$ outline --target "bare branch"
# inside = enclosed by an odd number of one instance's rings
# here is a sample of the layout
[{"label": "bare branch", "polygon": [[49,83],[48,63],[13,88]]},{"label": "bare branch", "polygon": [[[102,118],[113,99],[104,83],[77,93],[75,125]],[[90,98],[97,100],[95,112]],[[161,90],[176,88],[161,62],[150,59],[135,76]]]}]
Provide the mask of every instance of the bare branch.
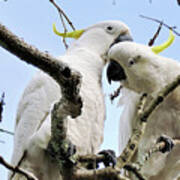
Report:
[{"label": "bare branch", "polygon": [[161,22],[157,30],[152,39],[151,38],[148,44],[150,46],[152,46],[157,38],[159,34],[161,29],[162,29],[162,24]]},{"label": "bare branch", "polygon": [[18,173],[26,177],[27,179],[28,180],[39,180],[31,173],[27,172],[21,168],[17,167],[14,167],[7,162],[0,156],[0,164],[1,164],[8,169],[15,173]]},{"label": "bare branch", "polygon": [[[50,0],[50,1],[55,7],[58,11],[59,13],[60,19],[64,29],[64,33],[67,33],[68,31],[65,24],[63,17],[64,13],[65,14],[61,8],[53,1],[55,0]],[[68,48],[68,46],[64,37],[63,38],[63,42],[66,49]],[[70,25],[71,27],[72,22],[69,23],[71,23]],[[73,25],[72,28],[74,29]],[[66,14],[65,16],[67,17]]]},{"label": "bare branch", "polygon": [[133,132],[131,137],[125,149],[121,155],[118,159],[117,163],[117,167],[121,169],[122,168],[130,162],[137,149],[138,146],[141,138],[143,134],[144,134],[148,119],[151,114],[164,100],[171,92],[179,86],[180,82],[180,74],[174,81],[163,88],[158,94],[156,98],[152,100],[150,104],[145,111],[141,114],[137,116],[135,122],[138,122],[137,128],[133,129]]},{"label": "bare branch", "polygon": [[55,0],[50,0],[50,1],[57,9],[59,13],[63,15],[69,24],[72,29],[75,30],[75,28],[73,24],[68,17],[64,12],[54,1]]},{"label": "bare branch", "polygon": [[161,24],[167,28],[172,30],[177,36],[180,36],[180,33],[174,29],[178,28],[175,26],[170,26],[164,23],[164,22],[154,18],[149,17],[142,15],[139,16],[142,18],[147,19],[158,23]]},{"label": "bare branch", "polygon": [[7,130],[5,130],[1,128],[0,127],[0,132],[5,133],[10,135],[14,135],[14,133]]}]

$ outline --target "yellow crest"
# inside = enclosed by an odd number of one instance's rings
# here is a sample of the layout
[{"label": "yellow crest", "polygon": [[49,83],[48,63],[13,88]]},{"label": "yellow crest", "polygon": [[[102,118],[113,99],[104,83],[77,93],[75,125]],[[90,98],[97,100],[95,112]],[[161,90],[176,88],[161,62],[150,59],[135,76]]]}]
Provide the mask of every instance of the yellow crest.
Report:
[{"label": "yellow crest", "polygon": [[64,38],[72,38],[77,39],[83,34],[84,30],[76,30],[71,32],[63,33],[58,32],[56,28],[55,23],[53,25],[53,30],[55,34]]},{"label": "yellow crest", "polygon": [[171,29],[170,30],[168,40],[162,44],[158,46],[155,46],[151,48],[154,53],[157,54],[161,52],[170,46],[173,42],[175,38],[175,37]]}]

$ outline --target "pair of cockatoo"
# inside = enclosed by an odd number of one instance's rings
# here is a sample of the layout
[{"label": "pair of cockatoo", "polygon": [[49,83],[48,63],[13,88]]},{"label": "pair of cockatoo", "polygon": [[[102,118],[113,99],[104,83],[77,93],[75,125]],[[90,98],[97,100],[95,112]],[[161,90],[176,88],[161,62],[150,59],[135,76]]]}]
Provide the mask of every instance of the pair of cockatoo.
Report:
[{"label": "pair of cockatoo", "polygon": [[[120,80],[123,87],[121,100],[124,106],[124,111],[121,116],[120,123],[120,152],[122,152],[126,145],[132,133],[133,128],[138,124],[135,120],[137,109],[137,105],[142,94],[145,93],[149,94],[153,98],[155,98],[160,90],[168,84],[175,80],[178,75],[180,75],[180,63],[174,60],[156,54],[173,42],[174,36],[170,30],[170,36],[167,42],[159,46],[151,48],[150,47],[132,42],[124,42],[113,45],[108,54],[110,60],[112,60],[108,68],[107,73],[109,80]],[[138,150],[133,159],[134,162],[141,162],[144,154],[148,152],[155,144],[158,138],[162,135],[166,135],[172,138],[180,138],[180,88],[178,87],[168,96],[160,106],[156,108],[152,115],[149,117],[146,130],[140,141],[138,148]],[[180,145],[175,145],[170,153],[161,153],[161,152],[153,154],[141,169],[141,173],[149,180],[180,180]],[[132,180],[136,179],[135,177],[131,177]],[[111,72],[114,72],[113,77]]]},{"label": "pair of cockatoo", "polygon": [[[129,29],[125,24],[119,21],[106,21],[94,25],[83,30],[65,34],[59,33],[54,29],[56,34],[66,37],[70,37],[78,39],[70,46],[64,56],[59,57],[59,61],[66,63],[71,68],[81,73],[82,77],[82,82],[80,91],[80,95],[83,101],[82,114],[78,117],[74,119],[68,117],[68,126],[67,135],[69,139],[77,148],[77,153],[82,155],[90,153],[96,153],[101,145],[103,139],[105,114],[105,107],[101,81],[102,71],[106,62],[105,57],[109,48],[113,42],[119,42],[128,40],[132,40]],[[15,167],[16,165],[33,174],[40,180],[60,180],[61,176],[56,163],[51,161],[50,157],[46,150],[51,136],[51,125],[50,110],[53,104],[58,101],[61,97],[60,87],[58,85],[52,78],[43,72],[39,72],[34,77],[30,83],[26,88],[19,104],[17,115],[14,140],[14,149],[12,159],[12,163]],[[10,179],[17,180],[25,179],[23,176],[16,173],[16,174],[10,176]]]}]

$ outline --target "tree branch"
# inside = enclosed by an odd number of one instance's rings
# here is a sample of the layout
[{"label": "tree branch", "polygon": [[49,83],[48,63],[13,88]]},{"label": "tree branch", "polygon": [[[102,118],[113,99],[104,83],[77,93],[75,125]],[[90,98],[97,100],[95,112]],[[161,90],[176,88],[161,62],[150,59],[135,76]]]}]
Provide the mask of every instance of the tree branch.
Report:
[{"label": "tree branch", "polygon": [[73,24],[68,17],[60,7],[56,4],[54,0],[49,0],[56,8],[58,10],[59,14],[62,14],[65,18],[66,20],[69,24],[73,31],[76,30]]},{"label": "tree branch", "polygon": [[177,36],[180,36],[180,33],[174,29],[176,29],[176,26],[170,26],[164,23],[164,22],[157,19],[142,15],[139,16],[142,18],[147,19],[158,23],[161,24],[167,28],[172,30]]},{"label": "tree branch", "polygon": [[[73,28],[71,29],[75,30],[74,25],[73,27],[72,23],[63,11],[55,2],[54,0],[50,0],[50,1],[55,7],[58,11],[59,13],[60,19],[64,29],[64,33],[67,33],[68,31],[65,24],[63,17],[63,16],[66,17],[66,20],[71,23],[68,24]],[[68,46],[64,37],[63,38],[63,43],[64,43],[66,50],[68,47]]]},{"label": "tree branch", "polygon": [[0,132],[5,133],[10,135],[14,135],[14,133],[7,130],[5,130],[1,128],[0,127]]},{"label": "tree branch", "polygon": [[157,38],[159,34],[161,29],[162,29],[162,22],[161,22],[157,30],[152,39],[151,38],[148,44],[150,46],[152,46]]},{"label": "tree branch", "polygon": [[27,178],[27,180],[39,180],[31,173],[27,172],[24,170],[18,167],[14,167],[8,163],[0,156],[0,164],[1,164],[8,169],[14,172],[14,173],[18,173],[23,175],[23,176]]},{"label": "tree branch", "polygon": [[104,179],[113,180],[131,180],[127,178],[122,176],[121,174],[120,176],[120,171],[118,169],[114,169],[109,167],[108,168],[97,170],[87,170],[83,169],[77,170],[75,174],[74,175],[73,180],[106,180]]}]

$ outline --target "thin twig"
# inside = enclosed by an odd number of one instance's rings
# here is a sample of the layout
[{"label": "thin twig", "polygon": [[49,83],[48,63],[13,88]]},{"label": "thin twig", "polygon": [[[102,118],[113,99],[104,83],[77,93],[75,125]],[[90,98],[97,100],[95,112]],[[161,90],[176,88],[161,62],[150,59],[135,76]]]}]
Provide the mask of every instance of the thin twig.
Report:
[{"label": "thin twig", "polygon": [[[59,13],[60,19],[64,29],[64,33],[67,33],[68,31],[66,27],[66,25],[64,21],[63,16],[66,17],[68,16],[64,16],[65,13],[63,11],[54,1],[55,0],[50,0],[51,3],[55,6]],[[63,38],[63,43],[66,49],[68,48],[68,46],[64,37]],[[67,22],[69,20],[68,18]],[[74,29],[74,27],[71,28]]]},{"label": "thin twig", "polygon": [[5,133],[10,135],[14,135],[14,133],[7,130],[5,130],[1,128],[0,127],[0,132]]},{"label": "thin twig", "polygon": [[[66,28],[64,20],[62,14],[60,12],[60,18],[64,28],[64,33],[67,33],[67,28]],[[65,37],[63,37],[63,42],[66,49],[68,49],[68,45],[66,41]]]},{"label": "thin twig", "polygon": [[14,167],[10,164],[4,160],[2,156],[0,156],[0,164],[1,164],[8,169],[15,173],[18,173],[26,177],[27,179],[28,180],[38,180],[33,174],[26,171],[21,168],[17,167]]},{"label": "thin twig", "polygon": [[3,107],[5,104],[4,100],[5,96],[5,93],[3,93],[1,97],[0,104],[0,122],[2,122],[2,117]]},{"label": "thin twig", "polygon": [[63,15],[69,24],[70,26],[73,30],[74,32],[75,28],[73,24],[68,17],[64,12],[54,1],[55,0],[50,0],[50,1],[57,9],[59,13]]},{"label": "thin twig", "polygon": [[161,29],[162,29],[162,24],[161,22],[157,30],[152,39],[151,38],[148,44],[150,46],[152,46],[157,38],[159,34]]},{"label": "thin twig", "polygon": [[112,94],[110,94],[110,98],[111,102],[117,97],[119,96],[120,92],[123,87],[121,84],[116,91]]},{"label": "thin twig", "polygon": [[157,19],[142,15],[139,16],[142,18],[147,19],[161,24],[167,28],[172,30],[177,36],[180,36],[180,33],[174,29],[178,28],[175,26],[170,26],[164,23],[164,22]]}]

